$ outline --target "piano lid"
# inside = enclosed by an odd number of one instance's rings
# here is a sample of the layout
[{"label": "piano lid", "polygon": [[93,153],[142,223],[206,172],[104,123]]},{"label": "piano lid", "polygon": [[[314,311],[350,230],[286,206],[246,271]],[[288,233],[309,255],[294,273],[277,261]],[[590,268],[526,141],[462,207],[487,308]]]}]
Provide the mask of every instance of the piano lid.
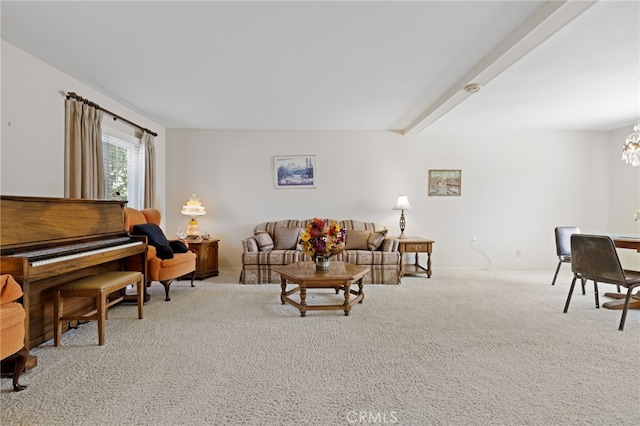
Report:
[{"label": "piano lid", "polygon": [[17,196],[8,196],[2,195],[0,199],[0,247],[3,252],[18,248],[44,244],[59,244],[68,241],[102,238],[118,234],[125,234],[123,208],[126,201]]}]

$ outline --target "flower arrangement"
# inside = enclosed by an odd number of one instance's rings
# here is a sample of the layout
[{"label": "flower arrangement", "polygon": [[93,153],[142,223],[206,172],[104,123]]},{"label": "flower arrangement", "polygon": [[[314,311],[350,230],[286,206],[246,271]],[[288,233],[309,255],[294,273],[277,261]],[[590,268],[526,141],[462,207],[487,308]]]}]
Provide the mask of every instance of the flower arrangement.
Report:
[{"label": "flower arrangement", "polygon": [[336,221],[330,224],[325,220],[314,218],[307,226],[300,238],[300,243],[304,252],[314,259],[321,258],[326,259],[341,252],[345,247],[346,231],[340,227]]}]

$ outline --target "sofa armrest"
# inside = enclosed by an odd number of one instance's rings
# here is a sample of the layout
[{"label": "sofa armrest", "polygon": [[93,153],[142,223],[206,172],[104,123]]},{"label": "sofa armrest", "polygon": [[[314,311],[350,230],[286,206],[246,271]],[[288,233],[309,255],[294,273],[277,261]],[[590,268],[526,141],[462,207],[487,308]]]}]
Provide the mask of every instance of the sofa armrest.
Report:
[{"label": "sofa armrest", "polygon": [[177,242],[175,241],[182,242],[188,249],[189,245],[189,241],[186,239],[174,238],[176,239],[167,239],[167,240],[171,245],[171,242]]},{"label": "sofa armrest", "polygon": [[0,303],[2,304],[11,303],[19,299],[23,294],[22,288],[15,280],[12,275],[8,274],[4,274],[0,276]]},{"label": "sofa armrest", "polygon": [[381,246],[380,250],[384,252],[394,252],[398,251],[399,245],[399,241],[395,238],[390,237],[386,238]]},{"label": "sofa armrest", "polygon": [[257,252],[259,251],[259,247],[256,238],[252,236],[242,240],[243,253],[244,252]]},{"label": "sofa armrest", "polygon": [[147,248],[147,259],[152,259],[157,257],[157,251],[156,247],[152,246],[153,245],[148,245]]}]

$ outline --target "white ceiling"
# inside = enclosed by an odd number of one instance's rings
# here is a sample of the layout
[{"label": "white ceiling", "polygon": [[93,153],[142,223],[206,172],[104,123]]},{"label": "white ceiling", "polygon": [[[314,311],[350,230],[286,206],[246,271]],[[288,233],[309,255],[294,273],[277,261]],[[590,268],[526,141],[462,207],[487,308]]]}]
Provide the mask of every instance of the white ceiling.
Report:
[{"label": "white ceiling", "polygon": [[[640,1],[601,1],[570,17],[568,24],[556,32],[541,25],[533,30],[542,41],[529,48],[521,33],[535,14],[549,7],[544,1],[396,1],[184,2],[151,1],[65,2],[1,1],[2,38],[36,57],[169,128],[234,129],[388,129],[408,131],[425,112],[449,101],[453,109],[430,118],[427,129],[490,130],[573,130],[606,131],[629,125],[640,118]],[[473,72],[501,47],[515,45],[516,62],[494,77]],[[470,96],[462,90],[466,83],[483,83],[483,90]],[[456,101],[440,99],[449,92]],[[463,80],[478,75],[481,81]]]}]

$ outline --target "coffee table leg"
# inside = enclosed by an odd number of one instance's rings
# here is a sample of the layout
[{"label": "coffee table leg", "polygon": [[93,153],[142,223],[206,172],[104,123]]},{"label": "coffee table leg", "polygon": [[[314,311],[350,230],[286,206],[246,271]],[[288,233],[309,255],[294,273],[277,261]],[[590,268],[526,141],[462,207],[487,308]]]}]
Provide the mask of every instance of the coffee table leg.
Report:
[{"label": "coffee table leg", "polygon": [[358,302],[359,304],[363,303],[364,297],[364,293],[363,291],[364,287],[363,278],[358,281],[359,293],[362,297],[360,301]]},{"label": "coffee table leg", "polygon": [[344,305],[344,310],[345,316],[348,316],[349,314],[350,307],[349,303],[350,293],[351,295],[350,287],[351,283],[349,280],[344,286],[344,300],[345,298]]},{"label": "coffee table leg", "polygon": [[306,305],[307,307],[306,300],[306,287],[301,286],[300,289],[300,299],[301,301],[300,306],[301,304],[300,309],[301,317],[305,317],[306,315]]}]

